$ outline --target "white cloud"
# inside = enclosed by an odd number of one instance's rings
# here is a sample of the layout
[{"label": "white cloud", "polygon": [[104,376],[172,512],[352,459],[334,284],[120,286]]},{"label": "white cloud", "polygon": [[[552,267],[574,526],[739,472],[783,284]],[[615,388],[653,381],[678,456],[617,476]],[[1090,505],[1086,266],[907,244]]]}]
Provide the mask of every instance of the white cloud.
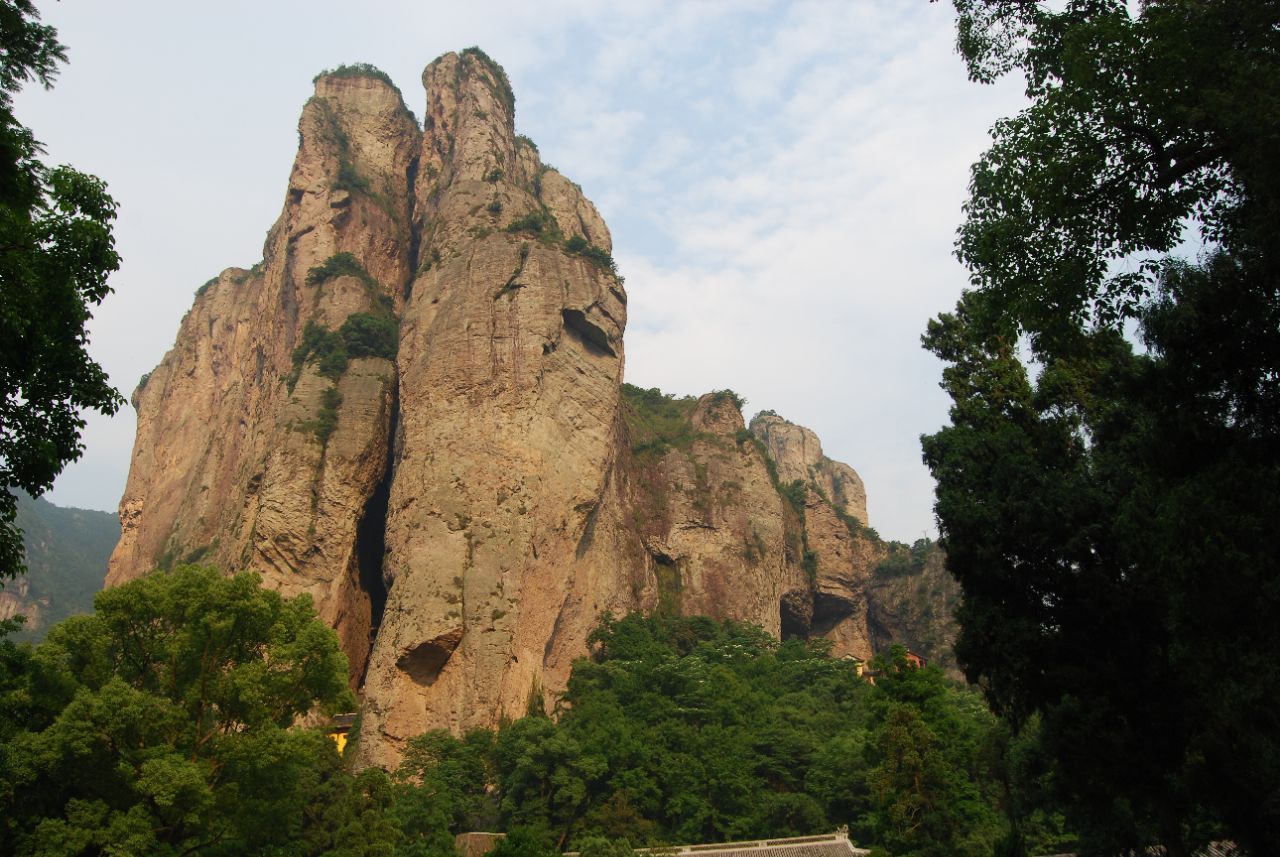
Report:
[{"label": "white cloud", "polygon": [[[107,179],[122,205],[117,239],[126,262],[94,324],[93,349],[125,391],[167,350],[195,287],[226,265],[252,263],[280,206],[294,145],[297,116],[316,70],[344,62],[370,61],[390,71],[416,111],[424,101],[417,78],[424,64],[443,51],[478,44],[507,68],[517,93],[518,127],[537,141],[544,157],[586,188],[609,222],[630,293],[627,379],[681,394],[730,387],[749,397],[750,409],[771,408],[818,431],[829,454],[853,464],[867,483],[872,522],[885,536],[910,539],[931,528],[931,483],[919,460],[918,435],[943,423],[947,403],[936,387],[939,367],[917,344],[927,318],[951,306],[966,279],[950,252],[971,162],[986,144],[985,128],[1020,103],[1015,89],[971,86],[952,50],[951,13],[942,4],[886,4],[870,0],[597,4],[591,0],[474,4],[369,3],[354,15],[349,4],[228,2],[198,14],[173,3],[132,1],[102,6],[42,3],[71,49],[71,64],[52,94],[23,94],[18,113],[49,145],[51,160],[68,160]],[[122,490],[133,430],[129,415],[90,422],[85,462],[68,470],[53,496],[57,502],[111,508]]]}]

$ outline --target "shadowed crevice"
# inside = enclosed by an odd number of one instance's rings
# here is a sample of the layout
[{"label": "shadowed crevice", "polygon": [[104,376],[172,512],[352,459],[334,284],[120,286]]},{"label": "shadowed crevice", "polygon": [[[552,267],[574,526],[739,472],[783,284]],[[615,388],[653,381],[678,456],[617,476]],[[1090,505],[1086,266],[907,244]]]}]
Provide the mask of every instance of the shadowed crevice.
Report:
[{"label": "shadowed crevice", "polygon": [[565,329],[571,333],[586,346],[589,353],[617,357],[616,353],[610,344],[608,334],[598,326],[587,320],[585,313],[576,309],[563,309],[562,314],[565,325]]},{"label": "shadowed crevice", "polygon": [[397,660],[397,667],[418,685],[429,686],[434,683],[461,641],[463,632],[461,628],[456,628],[437,637],[419,644],[404,652]]},{"label": "shadowed crevice", "polygon": [[807,590],[793,590],[783,594],[780,600],[780,633],[783,640],[796,638],[805,639],[809,637],[814,615],[813,598]]},{"label": "shadowed crevice", "polygon": [[814,638],[824,636],[855,613],[858,605],[853,599],[819,591],[814,594],[812,616],[809,636]]},{"label": "shadowed crevice", "polygon": [[[387,438],[387,452],[382,475],[365,505],[362,516],[357,526],[355,549],[360,590],[368,597],[370,606],[370,650],[382,620],[388,596],[384,573],[387,515],[394,468],[394,439],[397,431],[398,411],[398,393],[393,392]],[[363,684],[368,667],[369,655],[359,670],[359,684]]]}]

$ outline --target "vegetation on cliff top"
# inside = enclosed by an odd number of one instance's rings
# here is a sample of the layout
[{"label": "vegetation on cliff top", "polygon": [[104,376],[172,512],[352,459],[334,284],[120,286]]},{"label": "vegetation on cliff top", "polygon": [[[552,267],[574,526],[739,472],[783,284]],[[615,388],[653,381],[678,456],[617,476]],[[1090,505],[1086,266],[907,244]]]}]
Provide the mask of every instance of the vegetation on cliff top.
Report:
[{"label": "vegetation on cliff top", "polygon": [[621,387],[622,413],[635,454],[661,454],[670,448],[685,448],[695,438],[691,418],[697,403],[697,397],[689,396],[677,398],[656,388],[643,389],[625,382]]},{"label": "vegetation on cliff top", "polygon": [[460,71],[465,73],[465,60],[470,57],[482,64],[488,71],[496,88],[494,94],[506,107],[510,115],[514,116],[515,95],[505,70],[478,46],[472,46],[462,50],[460,54],[464,62],[459,64]]},{"label": "vegetation on cliff top", "polygon": [[349,78],[360,77],[376,79],[385,83],[401,95],[400,90],[388,74],[373,64],[365,63],[354,63],[352,64],[343,64],[333,69],[325,69],[313,77],[313,84],[326,77],[341,78]]}]

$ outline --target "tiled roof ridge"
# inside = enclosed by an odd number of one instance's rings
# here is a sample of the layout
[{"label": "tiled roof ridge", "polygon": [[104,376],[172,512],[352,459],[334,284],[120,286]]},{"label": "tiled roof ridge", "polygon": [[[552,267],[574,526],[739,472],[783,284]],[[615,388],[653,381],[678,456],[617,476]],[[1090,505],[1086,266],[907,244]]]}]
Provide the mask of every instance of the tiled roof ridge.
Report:
[{"label": "tiled roof ridge", "polygon": [[[863,849],[856,848],[849,842],[847,828],[841,828],[835,832],[827,834],[737,841],[636,849],[635,854],[657,857],[681,857],[681,855],[703,855],[721,852],[739,852],[756,850],[800,848],[817,845],[843,845],[849,854],[864,855],[871,853]],[[577,852],[565,852],[563,857],[577,857]]]},{"label": "tiled roof ridge", "polygon": [[847,841],[847,833],[836,832],[836,833],[795,837],[735,841],[720,843],[710,843],[681,846],[675,846],[677,853],[715,851],[713,850],[738,850],[763,847],[781,847],[828,842]]}]

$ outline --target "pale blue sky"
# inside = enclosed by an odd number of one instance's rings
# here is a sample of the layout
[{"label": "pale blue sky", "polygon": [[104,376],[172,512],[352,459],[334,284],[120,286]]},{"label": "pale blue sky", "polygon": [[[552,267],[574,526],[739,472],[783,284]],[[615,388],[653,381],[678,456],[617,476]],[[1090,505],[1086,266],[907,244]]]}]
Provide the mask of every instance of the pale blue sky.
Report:
[{"label": "pale blue sky", "polygon": [[[950,254],[971,163],[986,145],[986,128],[1022,103],[1016,82],[993,88],[968,83],[954,50],[950,4],[914,0],[774,2],[544,0],[538,3],[455,2],[153,2],[64,0],[39,4],[69,49],[70,61],[53,91],[23,93],[18,115],[46,143],[49,163],[70,163],[104,178],[121,207],[116,236],[124,264],[92,326],[92,351],[126,395],[166,352],[198,286],[223,268],[257,261],[267,229],[279,213],[297,140],[296,122],[316,71],[348,62],[371,62],[390,73],[419,117],[422,113],[421,69],[440,53],[478,44],[508,71],[517,97],[517,130],[534,138],[544,159],[581,184],[608,221],[630,298],[626,380],[682,395],[729,387],[748,398],[747,413],[769,408],[818,432],[828,456],[851,463],[866,482],[871,522],[884,536],[908,541],[934,532],[931,479],[920,461],[918,436],[943,424],[948,402],[937,386],[941,366],[918,346],[927,318],[954,305],[967,276]],[[113,419],[90,418],[84,459],[68,468],[49,497],[60,504],[112,509],[123,489],[135,426],[129,408]]]}]

